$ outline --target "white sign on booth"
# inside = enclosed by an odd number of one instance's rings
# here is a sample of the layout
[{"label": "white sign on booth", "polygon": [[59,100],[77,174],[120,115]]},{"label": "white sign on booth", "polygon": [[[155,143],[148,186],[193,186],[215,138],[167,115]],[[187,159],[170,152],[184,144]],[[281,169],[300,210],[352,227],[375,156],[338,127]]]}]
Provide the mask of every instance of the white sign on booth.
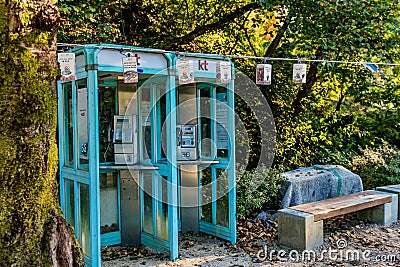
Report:
[{"label": "white sign on booth", "polygon": [[[138,52],[135,51],[133,54],[136,59],[140,58],[140,66],[138,63],[138,68],[165,69],[167,68],[167,61],[165,57],[161,54],[154,53]],[[127,56],[118,52],[120,51],[103,49],[99,52],[98,57],[98,64],[101,65],[120,67],[122,67],[121,63],[122,59]],[[128,52],[131,53],[133,52]]]},{"label": "white sign on booth", "polygon": [[60,79],[62,81],[75,80],[76,78],[76,71],[75,54],[73,53],[58,53],[58,61],[60,65],[61,76]]}]

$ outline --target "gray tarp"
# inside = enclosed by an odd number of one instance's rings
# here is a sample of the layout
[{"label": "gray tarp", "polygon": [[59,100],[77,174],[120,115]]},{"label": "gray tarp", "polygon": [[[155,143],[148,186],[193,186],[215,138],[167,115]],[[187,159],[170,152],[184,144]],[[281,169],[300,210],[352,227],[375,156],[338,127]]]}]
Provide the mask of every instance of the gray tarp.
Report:
[{"label": "gray tarp", "polygon": [[362,181],[359,175],[355,174],[341,166],[337,165],[317,165],[307,168],[301,168],[283,173],[282,175],[287,179],[286,183],[282,186],[281,191],[283,198],[281,206],[284,208],[335,197],[339,195],[345,195],[363,191]]}]

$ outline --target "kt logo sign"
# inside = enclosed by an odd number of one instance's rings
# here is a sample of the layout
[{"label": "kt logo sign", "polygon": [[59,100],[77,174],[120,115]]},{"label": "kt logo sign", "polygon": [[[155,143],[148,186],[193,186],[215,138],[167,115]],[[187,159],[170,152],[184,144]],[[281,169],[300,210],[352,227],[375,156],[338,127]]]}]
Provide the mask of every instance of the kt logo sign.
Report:
[{"label": "kt logo sign", "polygon": [[198,70],[207,71],[208,71],[208,67],[206,66],[208,66],[208,62],[206,60],[200,61],[202,60],[198,60]]}]

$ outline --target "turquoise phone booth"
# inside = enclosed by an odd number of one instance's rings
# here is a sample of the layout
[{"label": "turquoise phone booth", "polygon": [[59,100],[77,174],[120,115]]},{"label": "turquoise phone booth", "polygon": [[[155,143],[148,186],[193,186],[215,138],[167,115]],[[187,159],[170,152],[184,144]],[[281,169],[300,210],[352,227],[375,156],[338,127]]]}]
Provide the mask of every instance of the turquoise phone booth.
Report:
[{"label": "turquoise phone booth", "polygon": [[[169,255],[172,260],[178,257],[178,233],[193,232],[202,232],[225,239],[232,243],[236,242],[235,137],[234,90],[234,68],[230,61],[222,57],[204,54],[186,53],[170,53],[162,50],[114,45],[84,45],[65,51],[74,55],[75,73],[73,79],[59,79],[58,86],[59,161],[61,207],[68,222],[74,227],[75,233],[83,249],[86,265],[91,266],[101,266],[101,247],[114,245],[129,246],[144,245]],[[65,72],[69,73],[71,65]],[[228,70],[229,74],[220,71]]]}]

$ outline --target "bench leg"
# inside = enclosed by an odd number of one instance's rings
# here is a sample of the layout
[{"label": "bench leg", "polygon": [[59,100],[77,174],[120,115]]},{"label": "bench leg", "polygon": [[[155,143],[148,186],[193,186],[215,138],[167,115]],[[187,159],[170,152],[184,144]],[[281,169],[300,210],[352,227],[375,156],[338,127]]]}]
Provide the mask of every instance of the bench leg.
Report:
[{"label": "bench leg", "polygon": [[323,220],[314,222],[314,215],[307,213],[289,209],[282,209],[278,211],[278,242],[283,245],[296,249],[301,250],[305,250],[312,249],[323,244]]},{"label": "bench leg", "polygon": [[400,188],[396,188],[388,186],[383,186],[385,187],[379,187],[375,189],[378,191],[386,192],[391,193],[399,195],[398,196],[398,220],[400,220],[400,211],[399,213],[400,205]]},{"label": "bench leg", "polygon": [[392,202],[386,203],[382,205],[363,210],[357,212],[357,217],[360,219],[375,223],[382,225],[387,225],[392,223],[393,222],[397,221],[398,217],[398,195],[384,192],[379,192],[379,193],[392,195]]}]

